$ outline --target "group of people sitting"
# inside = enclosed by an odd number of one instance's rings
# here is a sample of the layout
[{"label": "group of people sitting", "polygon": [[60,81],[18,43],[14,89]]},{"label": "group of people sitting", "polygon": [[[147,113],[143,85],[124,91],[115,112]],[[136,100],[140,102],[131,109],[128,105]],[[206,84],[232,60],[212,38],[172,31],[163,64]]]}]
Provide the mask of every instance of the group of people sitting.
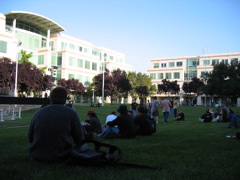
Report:
[{"label": "group of people sitting", "polygon": [[214,113],[212,110],[212,108],[207,108],[206,111],[199,119],[200,122],[206,122],[204,123],[211,122],[230,122],[228,127],[226,128],[240,128],[240,117],[239,115],[235,115],[232,109],[230,109],[225,106],[219,106]]},{"label": "group of people sitting", "polygon": [[89,110],[87,114],[89,117],[83,124],[84,129],[86,134],[91,133],[96,137],[103,138],[135,138],[137,134],[138,135],[151,135],[153,132],[153,128],[151,122],[153,122],[147,112],[146,108],[143,106],[139,106],[137,109],[137,113],[134,117],[132,111],[128,110],[126,105],[122,104],[121,104],[117,110],[120,113],[119,116],[116,116],[116,112],[112,110],[111,114],[106,117],[106,121],[104,125],[102,127],[100,121],[96,114],[93,110]]}]

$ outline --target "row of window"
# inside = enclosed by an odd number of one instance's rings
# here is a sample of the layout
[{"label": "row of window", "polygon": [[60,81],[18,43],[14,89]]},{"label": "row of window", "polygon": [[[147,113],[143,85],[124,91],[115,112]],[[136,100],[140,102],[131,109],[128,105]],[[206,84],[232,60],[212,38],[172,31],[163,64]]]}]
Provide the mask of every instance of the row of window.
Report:
[{"label": "row of window", "polygon": [[[180,79],[180,74],[181,73],[177,72],[170,73],[172,72],[169,73],[150,73],[150,77],[152,80],[161,79]],[[165,74],[165,76],[163,75]]]},{"label": "row of window", "polygon": [[90,85],[91,81],[91,77],[87,76],[79,75],[72,74],[68,74],[68,79],[76,79],[85,86],[86,86]]},{"label": "row of window", "polygon": [[182,67],[182,62],[169,62],[167,67],[167,63],[160,63],[154,63],[154,68],[159,68],[160,66],[160,64],[161,64],[162,69],[163,68],[168,67],[175,67],[176,64],[176,67]]},{"label": "row of window", "polygon": [[[221,63],[228,64],[229,63],[228,59],[224,59],[220,60],[218,59],[214,59],[212,60],[203,60],[203,65],[213,65]],[[230,63],[234,64],[238,63],[238,58],[231,58],[230,61]]]}]

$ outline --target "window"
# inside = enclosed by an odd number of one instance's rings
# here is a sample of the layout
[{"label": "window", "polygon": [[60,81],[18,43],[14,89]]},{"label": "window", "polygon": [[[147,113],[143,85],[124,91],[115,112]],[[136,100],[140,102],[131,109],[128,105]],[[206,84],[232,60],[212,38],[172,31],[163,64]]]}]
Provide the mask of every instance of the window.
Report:
[{"label": "window", "polygon": [[171,73],[166,73],[165,75],[166,79],[171,79]]},{"label": "window", "polygon": [[69,74],[68,77],[68,79],[74,79],[74,74]]},{"label": "window", "polygon": [[61,53],[57,55],[57,65],[60,66],[62,65],[62,53]]},{"label": "window", "polygon": [[221,62],[225,64],[228,64],[228,59],[222,59],[222,61]]},{"label": "window", "polygon": [[86,59],[85,64],[85,69],[90,69],[90,61],[87,61]]},{"label": "window", "polygon": [[81,59],[77,59],[77,67],[83,68],[83,60]]},{"label": "window", "polygon": [[210,65],[210,60],[204,60],[203,63],[203,65]]},{"label": "window", "polygon": [[88,53],[89,51],[89,49],[85,48],[84,49],[84,53]]},{"label": "window", "polygon": [[73,50],[75,50],[75,45],[73,44],[69,44],[69,48]]},{"label": "window", "polygon": [[67,43],[63,42],[61,44],[61,50],[65,50],[67,46]]},{"label": "window", "polygon": [[79,46],[78,49],[81,53],[82,51],[82,47]]},{"label": "window", "polygon": [[112,60],[114,59],[113,56],[110,56],[109,59]]},{"label": "window", "polygon": [[161,65],[162,69],[164,67],[166,67],[166,63],[162,63]]},{"label": "window", "polygon": [[83,84],[83,79],[82,75],[77,75],[76,80],[77,78],[78,82]]},{"label": "window", "polygon": [[201,71],[201,78],[206,78],[206,73],[208,72],[204,71]]},{"label": "window", "polygon": [[38,65],[44,64],[44,55],[39,55],[38,58]]},{"label": "window", "polygon": [[71,66],[75,66],[75,58],[73,57],[69,57],[69,65]]},{"label": "window", "polygon": [[177,67],[182,67],[182,62],[177,62]]},{"label": "window", "polygon": [[219,64],[219,60],[217,59],[213,59],[212,61],[212,65],[214,65]]},{"label": "window", "polygon": [[175,65],[175,63],[173,62],[169,62],[168,66],[169,64],[169,67],[174,67]]},{"label": "window", "polygon": [[174,72],[174,79],[180,79],[180,73],[178,72]]},{"label": "window", "polygon": [[150,73],[150,77],[153,81],[154,80],[156,79],[156,74],[154,73]]},{"label": "window", "polygon": [[231,61],[232,64],[237,64],[238,62],[238,58],[232,58]]},{"label": "window", "polygon": [[92,70],[95,70],[96,72],[97,68],[97,63],[93,62],[92,63]]},{"label": "window", "polygon": [[159,68],[159,63],[154,63],[154,68]]},{"label": "window", "polygon": [[163,73],[158,73],[158,79],[163,79]]},{"label": "window", "polygon": [[0,52],[7,53],[7,42],[4,41],[0,41]]},{"label": "window", "polygon": [[90,78],[91,77],[87,76],[85,78],[84,84],[85,86],[89,86],[90,84]]}]

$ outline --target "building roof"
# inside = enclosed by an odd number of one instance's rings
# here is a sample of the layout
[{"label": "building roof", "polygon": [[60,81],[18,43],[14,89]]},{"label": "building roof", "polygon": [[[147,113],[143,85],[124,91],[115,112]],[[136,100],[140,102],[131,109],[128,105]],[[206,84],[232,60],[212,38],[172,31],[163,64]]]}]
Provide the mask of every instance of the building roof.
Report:
[{"label": "building roof", "polygon": [[21,11],[12,11],[10,12],[5,14],[6,18],[9,19],[14,19],[25,22],[34,26],[40,30],[44,32],[48,32],[46,31],[49,30],[51,31],[51,34],[55,34],[61,32],[61,31],[65,31],[65,29],[55,22],[43,16],[33,13]]}]

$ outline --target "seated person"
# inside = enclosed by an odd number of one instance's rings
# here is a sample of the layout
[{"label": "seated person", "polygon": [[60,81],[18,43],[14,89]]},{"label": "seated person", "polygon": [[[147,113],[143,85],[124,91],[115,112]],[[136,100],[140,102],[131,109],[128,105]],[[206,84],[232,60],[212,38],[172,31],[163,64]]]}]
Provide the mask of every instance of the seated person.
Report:
[{"label": "seated person", "polygon": [[98,137],[106,138],[110,138],[114,137],[114,134],[118,135],[119,131],[118,127],[117,125],[112,127],[107,126],[107,123],[112,121],[116,119],[118,117],[114,114],[116,114],[115,111],[112,111],[111,114],[106,117],[106,123],[104,125],[104,129],[102,133],[98,134]]},{"label": "seated person", "polygon": [[176,121],[185,120],[185,116],[182,110],[180,110],[176,118],[175,119]]},{"label": "seated person", "polygon": [[212,120],[212,115],[209,111],[209,109],[207,109],[205,114],[202,115],[200,119],[199,117],[199,121],[202,122],[211,122]]},{"label": "seated person", "polygon": [[138,114],[134,119],[135,126],[136,128],[136,135],[149,135],[153,134],[151,132],[151,125],[149,121],[148,120],[149,117],[145,108],[146,107],[140,106],[138,108]]},{"label": "seated person", "polygon": [[229,125],[228,128],[240,128],[240,116],[238,115],[233,115],[232,117]]},{"label": "seated person", "polygon": [[214,114],[213,116],[213,120],[212,121],[222,122],[221,121],[221,112],[217,109]]},{"label": "seated person", "polygon": [[121,104],[117,110],[120,114],[116,119],[107,123],[108,126],[112,127],[118,125],[119,131],[119,137],[124,138],[135,138],[136,136],[136,132],[134,122],[131,116],[126,113],[128,113],[127,106],[123,104]]},{"label": "seated person", "polygon": [[102,129],[100,121],[96,114],[93,110],[89,110],[87,114],[87,116],[90,118],[84,121],[87,122],[89,124],[89,128],[92,133],[98,134],[102,132]]},{"label": "seated person", "polygon": [[33,117],[28,131],[29,145],[29,152],[31,160],[36,160],[50,162],[65,162],[71,159],[74,161],[78,161],[80,155],[76,149],[80,149],[84,138],[83,131],[79,118],[77,114],[73,109],[68,107],[64,105],[66,101],[67,95],[67,91],[61,87],[57,87],[50,92],[50,98],[51,104],[42,108],[35,112]]}]

